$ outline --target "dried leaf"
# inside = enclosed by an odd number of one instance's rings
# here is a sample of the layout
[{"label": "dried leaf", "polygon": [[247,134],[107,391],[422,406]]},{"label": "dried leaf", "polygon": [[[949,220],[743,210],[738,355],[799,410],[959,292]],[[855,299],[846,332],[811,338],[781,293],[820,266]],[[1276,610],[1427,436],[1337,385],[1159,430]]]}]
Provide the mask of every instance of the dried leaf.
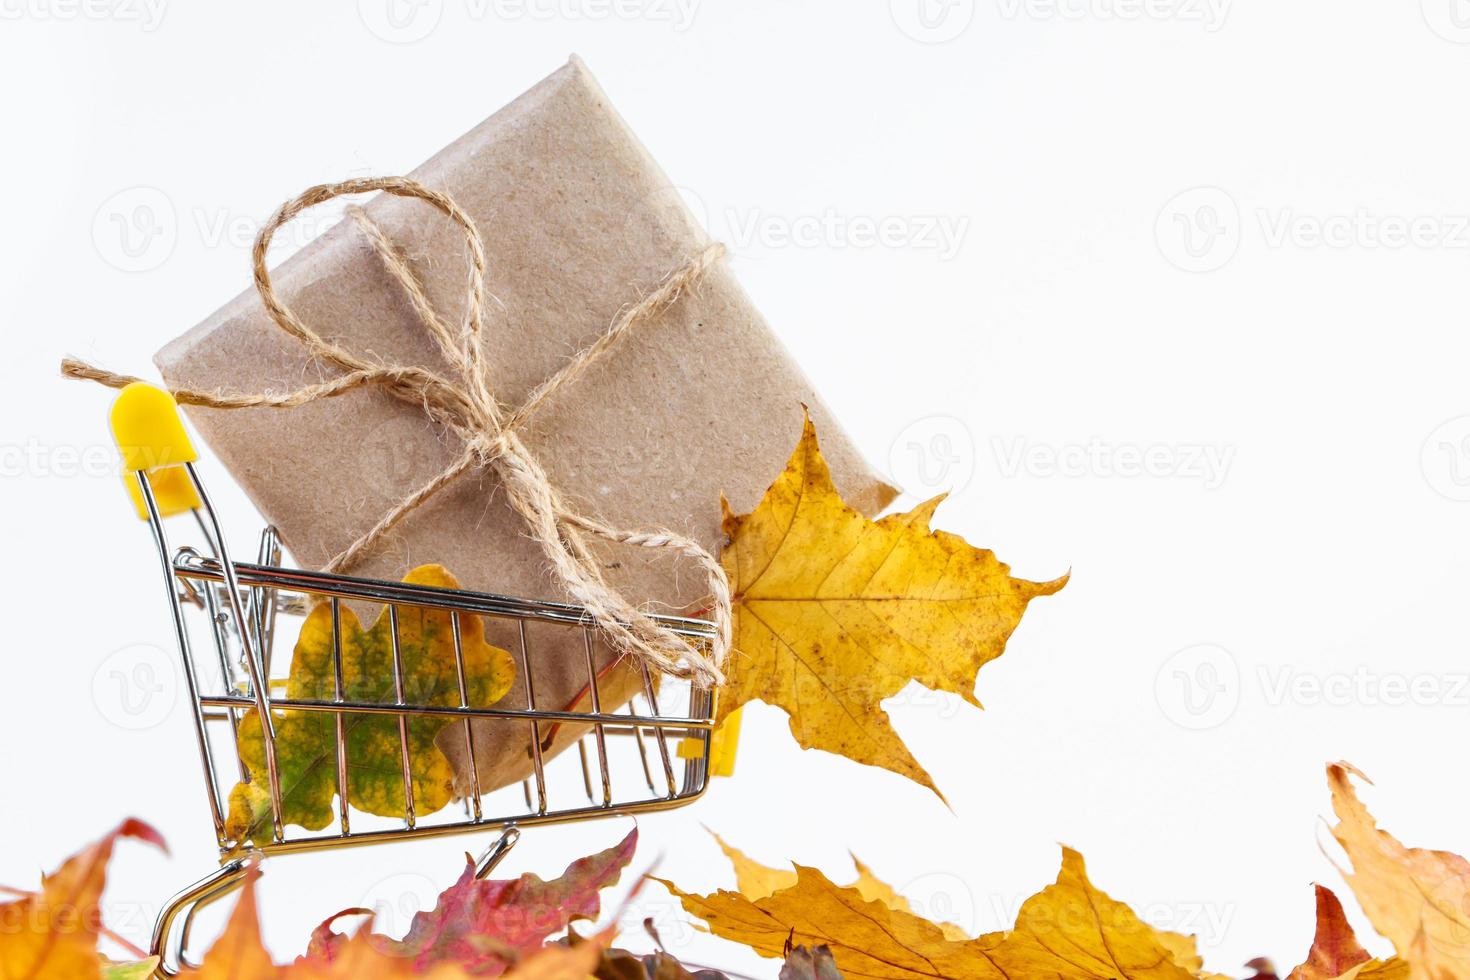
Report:
[{"label": "dried leaf", "polygon": [[1407,847],[1385,831],[1378,829],[1373,817],[1358,798],[1350,777],[1363,775],[1345,763],[1328,766],[1328,778],[1338,822],[1332,832],[1352,862],[1353,872],[1342,872],[1377,931],[1391,941],[1413,980],[1453,980],[1470,976],[1470,862],[1454,853]]},{"label": "dried leaf", "polygon": [[830,950],[824,946],[819,946],[814,949],[799,946],[790,953],[779,975],[779,980],[843,980],[842,974],[838,970]]},{"label": "dried leaf", "polygon": [[1245,967],[1253,971],[1253,976],[1246,980],[1280,980],[1273,961],[1265,957],[1258,957],[1246,962]]},{"label": "dried leaf", "polygon": [[[501,963],[488,970],[472,970],[453,962],[423,962],[385,948],[388,944],[364,929],[351,936],[331,935],[326,941],[313,943],[312,953],[287,966],[276,966],[261,942],[256,895],[259,868],[251,868],[226,928],[197,967],[185,969],[180,976],[188,980],[424,980],[466,980],[473,976],[500,975],[506,980],[588,980],[612,937],[610,930],[578,944],[575,949],[559,946],[529,949],[512,970],[505,972]],[[522,882],[500,882],[511,887]]]},{"label": "dried leaf", "polygon": [[[737,890],[748,899],[757,900],[794,885],[797,877],[795,871],[771,868],[757,862],[729,844],[718,835],[710,832],[735,869]],[[912,905],[889,885],[878,879],[856,855],[851,855],[859,876],[851,886],[867,901],[878,901],[897,912],[912,913]],[[951,923],[937,923],[947,939],[962,941],[969,938],[968,933],[960,927]]]},{"label": "dried leaf", "polygon": [[624,950],[610,949],[603,956],[594,974],[596,980],[731,980],[726,975],[711,970],[688,971],[675,957],[661,951],[641,956]]},{"label": "dried leaf", "polygon": [[749,700],[761,700],[787,711],[792,732],[803,747],[827,750],[898,773],[939,792],[895,732],[881,703],[914,681],[934,690],[954,693],[978,707],[974,692],[977,670],[1000,655],[1031,598],[1059,591],[1066,578],[1040,584],[1014,579],[991,552],[973,548],[957,535],[929,530],[929,521],[942,496],[909,512],[872,522],[841,501],[819,449],[814,428],[808,417],[796,452],[753,513],[737,518],[725,503],[724,527],[731,540],[721,556],[734,593],[734,649],[720,706],[720,721]]},{"label": "dried leaf", "polygon": [[1181,980],[1192,976],[1193,971],[1176,962],[1177,936],[1156,930],[1141,920],[1129,907],[1112,899],[1089,882],[1081,854],[1065,847],[1062,868],[1056,882],[1022,904],[1014,930],[1006,938],[1000,957],[1009,976],[1049,976],[1128,980]]},{"label": "dried leaf", "polygon": [[224,931],[207,952],[199,966],[185,969],[180,975],[185,980],[406,980],[466,980],[470,975],[453,964],[421,972],[409,959],[383,954],[364,929],[352,937],[335,937],[328,955],[304,957],[289,965],[277,966],[263,945],[260,934],[256,887],[260,874],[258,866],[248,870],[241,893]]},{"label": "dried leaf", "polygon": [[[338,782],[334,714],[296,711],[277,714],[277,755],[284,820],[316,831],[330,824]],[[398,716],[383,714],[346,714],[343,721],[348,745],[348,787],[351,806],[379,816],[403,816],[405,807]],[[399,605],[398,618],[405,701],[438,706],[460,704],[450,612]],[[395,703],[391,621],[386,608],[366,631],[351,610],[343,606],[340,620],[345,698],[372,703]],[[232,792],[226,830],[236,841],[271,839],[272,830],[264,748],[258,717],[250,712],[240,724],[241,754],[254,778],[237,785]],[[321,604],[306,617],[294,653],[286,692],[290,698],[332,700],[336,694],[331,607]],[[454,771],[435,741],[451,717],[411,716],[408,727],[415,809],[420,816],[434,812],[454,799]],[[502,698],[513,682],[515,669],[509,653],[486,642],[480,617],[460,615],[469,705],[486,708]],[[409,572],[406,583],[458,589],[458,582],[442,566],[426,565]]]},{"label": "dried leaf", "polygon": [[956,980],[975,977],[1000,978],[1004,975],[987,961],[986,946],[999,944],[1000,936],[989,936],[965,943],[949,942],[935,924],[864,900],[856,889],[836,886],[817,870],[797,865],[795,885],[753,902],[737,892],[722,891],[706,897],[685,893],[668,882],[661,882],[682,901],[686,910],[704,920],[714,934],[739,942],[770,958],[783,958],[789,942],[794,945],[829,946],[842,973],[852,980],[911,980],[940,977]]},{"label": "dried leaf", "polygon": [[781,957],[788,944],[829,947],[840,971],[851,980],[911,980],[940,977],[950,980],[1001,980],[1018,977],[1065,978],[1069,980],[1192,980],[1195,971],[1175,960],[1176,950],[1193,957],[1193,943],[1181,951],[1176,937],[1149,927],[1124,905],[1116,902],[1089,883],[1081,856],[1066,848],[1057,882],[1023,903],[1014,930],[959,941],[947,938],[940,927],[907,911],[866,899],[856,887],[839,888],[814,869],[797,866],[795,884],[754,901],[737,892],[722,891],[710,896],[693,895],[663,881],[688,911],[704,919],[714,934],[745,944],[766,957]]},{"label": "dried leaf", "polygon": [[1372,957],[1358,942],[1339,901],[1333,892],[1321,885],[1315,887],[1317,923],[1315,937],[1307,959],[1288,975],[1288,980],[1337,980],[1369,961]]},{"label": "dried leaf", "polygon": [[1196,937],[1155,929],[1154,934],[1160,946],[1168,952],[1172,961],[1192,974],[1201,974],[1203,969],[1203,958],[1198,954]]},{"label": "dried leaf", "polygon": [[736,877],[736,887],[740,894],[753,901],[768,897],[776,892],[792,887],[797,881],[797,873],[793,870],[771,868],[759,863],[728,843],[721,836],[709,831],[733,867]]},{"label": "dried leaf", "polygon": [[125,838],[146,841],[166,851],[165,843],[155,830],[138,820],[127,820],[101,839],[65,862],[56,872],[43,878],[40,892],[0,905],[0,980],[80,980],[102,977],[107,964],[95,950],[102,927],[99,901],[106,882],[106,869],[117,840]]},{"label": "dried leaf", "polygon": [[[574,946],[551,945],[536,951],[505,975],[505,980],[587,980],[592,976],[611,937],[610,931],[603,934],[594,941],[580,943]],[[441,979],[438,973],[431,973],[432,980],[452,980],[448,973]]]},{"label": "dried leaf", "polygon": [[[420,976],[411,963],[405,959],[386,956],[375,947],[365,930],[360,930],[356,935],[337,937],[340,941],[333,944],[330,955],[325,957],[303,957],[289,967],[281,970],[280,975],[291,980],[329,980],[333,978],[352,980],[359,978],[395,978]],[[443,977],[464,977],[463,970],[445,971]]]},{"label": "dried leaf", "polygon": [[[894,911],[913,914],[912,907],[908,900],[896,892],[891,886],[877,878],[868,867],[856,855],[852,855],[858,876],[853,886],[866,900],[880,902]],[[970,938],[966,930],[955,924],[946,922],[938,922],[937,924],[946,938],[955,941],[964,941]]]},{"label": "dried leaf", "polygon": [[[476,976],[497,975],[544,945],[548,937],[565,929],[574,920],[594,918],[600,913],[599,891],[616,884],[636,849],[636,829],[615,846],[572,863],[561,877],[549,882],[529,873],[513,880],[475,880],[473,863],[469,863],[458,882],[442,894],[434,909],[416,914],[403,941],[374,934],[367,939],[383,955],[408,962],[421,972],[441,963],[455,963]],[[331,932],[335,916],[316,929],[306,960],[331,960],[346,940]]]}]

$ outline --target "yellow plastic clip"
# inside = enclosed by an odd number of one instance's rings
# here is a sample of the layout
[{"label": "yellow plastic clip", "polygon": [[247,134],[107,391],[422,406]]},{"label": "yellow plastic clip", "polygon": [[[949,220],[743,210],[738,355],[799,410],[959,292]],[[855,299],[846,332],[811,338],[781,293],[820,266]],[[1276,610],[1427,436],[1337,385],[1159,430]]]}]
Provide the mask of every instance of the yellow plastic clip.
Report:
[{"label": "yellow plastic clip", "polygon": [[123,459],[125,484],[139,516],[146,520],[149,516],[135,473],[145,471],[161,516],[172,516],[201,506],[200,498],[183,464],[196,461],[198,456],[184,428],[175,400],[167,391],[142,382],[134,382],[123,389],[114,403],[110,415],[111,430]]},{"label": "yellow plastic clip", "polygon": [[[712,733],[710,746],[709,771],[712,776],[725,777],[733,776],[737,753],[743,707],[732,712]],[[703,747],[700,740],[686,738],[681,741],[678,752],[680,758],[699,758]]]}]

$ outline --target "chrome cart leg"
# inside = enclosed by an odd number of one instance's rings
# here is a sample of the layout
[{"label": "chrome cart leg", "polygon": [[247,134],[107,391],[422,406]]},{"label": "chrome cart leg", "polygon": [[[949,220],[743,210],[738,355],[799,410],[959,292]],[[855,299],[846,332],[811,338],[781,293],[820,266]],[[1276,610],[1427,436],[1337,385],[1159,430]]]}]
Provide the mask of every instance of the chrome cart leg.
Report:
[{"label": "chrome cart leg", "polygon": [[506,856],[519,840],[521,832],[513,825],[505,828],[499,839],[486,850],[477,861],[475,873],[477,879],[484,880]]},{"label": "chrome cart leg", "polygon": [[[187,964],[185,957],[189,929],[196,911],[223,897],[243,884],[251,859],[243,858],[225,863],[216,871],[179,892],[165,904],[155,924],[150,953],[159,957],[158,976],[175,978]],[[184,922],[180,928],[174,927],[181,914]]]}]

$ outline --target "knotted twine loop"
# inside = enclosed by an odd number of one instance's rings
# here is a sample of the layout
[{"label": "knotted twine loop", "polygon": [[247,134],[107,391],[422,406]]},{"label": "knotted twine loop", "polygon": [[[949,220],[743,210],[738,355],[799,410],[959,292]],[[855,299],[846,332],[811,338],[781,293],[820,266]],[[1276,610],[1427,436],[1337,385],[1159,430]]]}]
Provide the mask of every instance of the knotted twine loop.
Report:
[{"label": "knotted twine loop", "polygon": [[[398,523],[466,471],[489,467],[499,476],[513,509],[522,517],[550,563],[555,577],[619,651],[634,655],[653,668],[710,685],[722,681],[721,667],[731,642],[731,597],[727,578],[718,560],[694,540],[667,530],[627,531],[578,513],[568,505],[517,432],[543,404],[609,352],[637,326],[661,315],[725,253],[722,245],[712,245],[665,278],[653,291],[620,313],[606,331],[537,387],[520,407],[509,412],[496,397],[479,339],[484,319],[486,264],[484,245],[472,218],[449,197],[407,177],[355,179],[312,187],[280,207],[258,232],[252,254],[254,285],[275,324],[305,345],[312,357],[339,369],[340,376],[287,393],[232,394],[184,388],[173,392],[179,403],[219,409],[292,408],[372,385],[424,412],[432,421],[453,431],[464,441],[463,453],[446,469],[402,499],[370,529],[325,565],[325,571],[342,572],[358,564]],[[347,210],[394,279],[403,287],[420,321],[451,369],[451,378],[421,367],[369,360],[321,336],[301,320],[277,295],[265,260],[274,232],[305,210],[338,196],[379,191],[428,203],[459,227],[467,247],[469,271],[463,320],[455,330],[433,309],[421,282],[396,247],[359,207]],[[671,553],[697,563],[708,578],[710,616],[718,634],[707,653],[658,623],[610,587],[587,543],[586,534],[623,545]],[[69,358],[62,363],[62,375],[120,388],[135,380]]]}]

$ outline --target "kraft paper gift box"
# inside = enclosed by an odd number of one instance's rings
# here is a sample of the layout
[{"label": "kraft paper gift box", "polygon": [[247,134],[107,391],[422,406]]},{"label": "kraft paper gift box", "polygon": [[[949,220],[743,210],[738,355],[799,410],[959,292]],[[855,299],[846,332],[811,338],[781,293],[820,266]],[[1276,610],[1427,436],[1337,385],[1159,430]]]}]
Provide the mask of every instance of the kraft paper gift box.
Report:
[{"label": "kraft paper gift box", "polygon": [[[782,468],[799,435],[803,403],[809,406],[838,486],[850,504],[871,515],[892,499],[893,491],[868,467],[722,261],[664,313],[647,323],[539,410],[520,435],[572,506],[621,528],[666,527],[691,536],[718,555],[722,491],[738,512],[751,510]],[[512,407],[609,326],[618,313],[711,243],[580,60],[574,59],[431,159],[410,176],[453,197],[474,219],[487,247],[490,303],[482,341],[500,400]],[[188,410],[198,430],[303,566],[319,568],[459,455],[463,443],[413,407],[374,389],[365,389],[291,409]],[[418,563],[443,563],[468,589],[561,600],[541,551],[486,470],[471,471],[411,515],[351,575],[396,580]],[[310,327],[350,350],[443,370],[442,358],[405,296],[355,223],[344,220],[273,271],[277,292]],[[287,391],[331,375],[272,322],[252,289],[158,352],[156,362],[169,386],[242,392]],[[462,314],[466,263],[462,233],[424,203],[381,195],[365,203],[366,213],[410,261],[440,314],[453,323]],[[649,560],[608,545],[608,580],[651,611],[689,612],[701,602],[703,575],[668,558]],[[528,734],[508,731],[521,723],[477,722],[476,749],[482,790],[508,785],[529,773]],[[533,649],[537,707],[562,709],[576,702],[587,678],[581,642]],[[442,747],[468,787],[462,738],[444,737]],[[632,696],[627,683],[602,692],[605,710]],[[553,752],[583,733],[575,726],[561,726]],[[501,704],[526,705],[522,678]],[[514,651],[513,641],[492,626],[489,639]]]}]

